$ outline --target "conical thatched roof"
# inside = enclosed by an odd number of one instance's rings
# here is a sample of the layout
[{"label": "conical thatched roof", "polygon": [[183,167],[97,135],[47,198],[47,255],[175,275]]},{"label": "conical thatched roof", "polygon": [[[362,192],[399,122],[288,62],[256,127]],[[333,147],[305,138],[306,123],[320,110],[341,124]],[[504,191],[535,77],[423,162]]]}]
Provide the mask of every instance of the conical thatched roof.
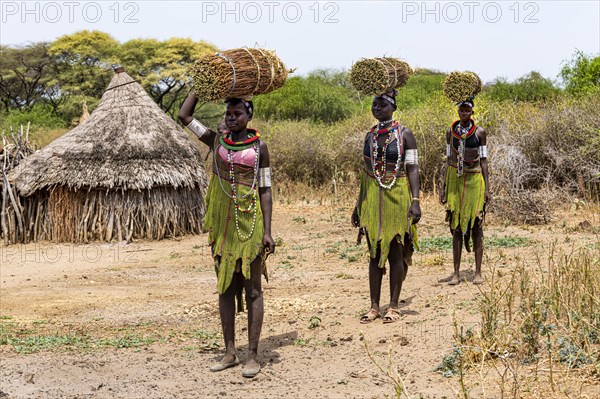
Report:
[{"label": "conical thatched roof", "polygon": [[21,195],[28,196],[40,189],[61,186],[77,189],[107,189],[140,190],[160,186],[179,188],[206,187],[207,179],[199,152],[195,144],[179,126],[157,106],[140,85],[126,73],[117,71],[102,97],[100,104],[86,121],[23,161],[13,172],[11,178]]}]

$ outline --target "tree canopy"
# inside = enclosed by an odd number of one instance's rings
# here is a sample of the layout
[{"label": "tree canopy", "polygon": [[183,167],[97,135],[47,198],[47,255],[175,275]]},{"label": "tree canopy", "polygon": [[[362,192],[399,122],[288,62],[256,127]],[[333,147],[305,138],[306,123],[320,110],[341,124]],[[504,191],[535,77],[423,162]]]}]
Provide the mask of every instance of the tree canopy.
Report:
[{"label": "tree canopy", "polygon": [[[112,67],[120,64],[134,79],[138,80],[164,111],[173,115],[187,94],[186,69],[194,59],[202,55],[216,51],[215,46],[203,41],[194,41],[188,38],[172,38],[162,41],[154,39],[134,39],[122,44],[105,32],[84,30],[71,34],[62,36],[50,43],[40,42],[18,47],[0,46],[0,76],[1,112],[17,111],[30,111],[35,107],[49,109],[68,124],[80,115],[83,102],[87,103],[91,110],[95,107],[113,75]],[[46,110],[37,113],[44,114]]]}]

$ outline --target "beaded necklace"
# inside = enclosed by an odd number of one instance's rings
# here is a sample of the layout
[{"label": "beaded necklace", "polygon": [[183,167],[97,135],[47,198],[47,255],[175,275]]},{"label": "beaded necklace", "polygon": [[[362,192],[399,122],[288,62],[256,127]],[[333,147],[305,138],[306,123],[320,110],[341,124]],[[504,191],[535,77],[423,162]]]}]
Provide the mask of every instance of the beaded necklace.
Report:
[{"label": "beaded necklace", "polygon": [[474,133],[476,129],[475,123],[471,119],[467,128],[462,127],[460,121],[456,121],[453,125],[454,128],[452,130],[453,136],[458,139],[457,160],[457,176],[462,176],[464,173],[464,157],[466,145],[466,139]]},{"label": "beaded necklace", "polygon": [[[254,143],[255,156],[254,175],[251,189],[246,195],[241,197],[243,199],[250,193],[252,193],[252,197],[250,201],[250,205],[245,209],[240,209],[235,181],[234,165],[232,152],[234,150],[228,150],[228,154],[229,172],[231,184],[231,196],[233,200],[235,209],[235,223],[237,234],[241,241],[247,241],[252,235],[255,228],[257,209],[256,198],[257,192],[255,184],[258,174],[259,149],[258,142]],[[245,213],[253,212],[252,226],[248,235],[242,234],[239,227],[239,212],[240,210]]]},{"label": "beaded necklace", "polygon": [[219,141],[221,145],[225,148],[229,150],[242,150],[250,147],[255,142],[260,138],[260,134],[257,130],[253,129],[247,129],[248,137],[244,140],[239,141],[235,141],[231,140],[231,132],[228,131],[224,134],[219,137]]},{"label": "beaded necklace", "polygon": [[384,126],[393,122],[393,118],[385,121],[378,122],[377,127],[384,128]]},{"label": "beaded necklace", "polygon": [[[377,125],[371,129],[371,146],[372,152],[371,157],[371,161],[373,173],[380,187],[386,189],[391,189],[395,184],[401,161],[402,151],[401,143],[402,137],[396,134],[399,126],[399,122],[394,122],[391,127],[382,129],[377,129],[378,125]],[[396,135],[396,141],[398,156],[391,181],[388,185],[382,182],[386,172],[386,155],[387,149],[394,135]],[[378,159],[378,138],[381,134],[388,134],[382,150],[382,157],[380,162]]]},{"label": "beaded necklace", "polygon": [[[236,143],[225,135],[220,138],[220,144],[227,149],[227,160],[229,172],[230,188],[230,193],[226,190],[220,177],[218,179],[222,190],[227,196],[233,200],[234,206],[235,223],[236,229],[239,239],[243,242],[248,240],[253,234],[256,225],[257,205],[257,189],[258,171],[260,155],[260,149],[258,139],[260,135],[257,131],[256,134],[249,143],[235,144],[233,146],[227,143],[226,139],[230,142]],[[239,196],[237,192],[234,168],[233,151],[237,151],[246,149],[254,146],[255,156],[252,184],[249,191],[244,196]],[[249,233],[246,235],[241,232],[239,226],[239,211],[246,213],[253,212],[252,226]],[[245,209],[240,207],[240,200],[243,200],[250,196],[251,195],[249,206]],[[218,168],[216,158],[218,151],[214,151],[214,167]],[[223,145],[224,141],[227,145]]]}]

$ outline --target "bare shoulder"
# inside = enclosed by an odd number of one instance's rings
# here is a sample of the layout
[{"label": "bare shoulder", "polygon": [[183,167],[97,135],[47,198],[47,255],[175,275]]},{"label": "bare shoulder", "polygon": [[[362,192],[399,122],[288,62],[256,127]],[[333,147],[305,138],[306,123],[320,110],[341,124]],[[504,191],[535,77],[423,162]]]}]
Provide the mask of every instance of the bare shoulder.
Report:
[{"label": "bare shoulder", "polygon": [[414,135],[411,129],[403,125],[402,130],[403,135],[409,135],[414,137]]},{"label": "bare shoulder", "polygon": [[417,144],[416,139],[411,129],[407,127],[403,127],[402,130],[402,135],[407,149],[415,149],[417,148]]},{"label": "bare shoulder", "polygon": [[266,142],[262,140],[259,140],[259,148],[261,152],[268,152],[268,147]]},{"label": "bare shoulder", "polygon": [[263,140],[259,140],[259,152],[260,156],[259,167],[263,168],[266,167],[270,167],[270,157],[267,144]]},{"label": "bare shoulder", "polygon": [[482,127],[478,126],[476,133],[477,136],[479,140],[480,145],[483,146],[487,145],[487,134],[485,130]]},{"label": "bare shoulder", "polygon": [[477,135],[479,139],[486,139],[487,135],[487,133],[483,127],[479,126],[478,126],[476,131],[476,135]]}]

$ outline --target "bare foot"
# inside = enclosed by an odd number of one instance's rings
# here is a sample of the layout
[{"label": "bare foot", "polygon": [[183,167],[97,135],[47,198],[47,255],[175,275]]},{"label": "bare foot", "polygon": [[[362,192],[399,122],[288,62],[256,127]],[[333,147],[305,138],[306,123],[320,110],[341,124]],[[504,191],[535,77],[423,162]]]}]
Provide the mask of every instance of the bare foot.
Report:
[{"label": "bare foot", "polygon": [[453,275],[452,279],[448,282],[448,285],[458,285],[460,282],[459,276],[457,275]]},{"label": "bare foot", "polygon": [[481,275],[482,274],[477,274],[474,276],[473,283],[473,284],[478,285],[483,283],[484,281]]}]

